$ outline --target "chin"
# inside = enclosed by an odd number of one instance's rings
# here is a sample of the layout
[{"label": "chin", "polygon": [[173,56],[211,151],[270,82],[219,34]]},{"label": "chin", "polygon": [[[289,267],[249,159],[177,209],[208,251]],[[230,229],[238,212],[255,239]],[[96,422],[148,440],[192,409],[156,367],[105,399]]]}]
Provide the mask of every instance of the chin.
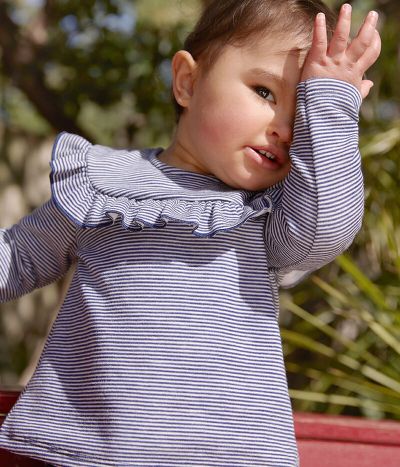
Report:
[{"label": "chin", "polygon": [[250,191],[264,191],[282,180],[281,178],[274,180],[268,180],[256,178],[252,177],[254,178],[250,178],[238,180],[235,186],[231,185],[233,188]]},{"label": "chin", "polygon": [[234,189],[238,190],[255,191],[253,192],[264,191],[275,185],[285,179],[290,170],[281,171],[280,173],[273,173],[271,170],[263,173],[259,170],[249,170],[246,168],[239,168],[235,170],[230,170],[220,171],[220,173],[215,173],[215,176],[228,186]]}]

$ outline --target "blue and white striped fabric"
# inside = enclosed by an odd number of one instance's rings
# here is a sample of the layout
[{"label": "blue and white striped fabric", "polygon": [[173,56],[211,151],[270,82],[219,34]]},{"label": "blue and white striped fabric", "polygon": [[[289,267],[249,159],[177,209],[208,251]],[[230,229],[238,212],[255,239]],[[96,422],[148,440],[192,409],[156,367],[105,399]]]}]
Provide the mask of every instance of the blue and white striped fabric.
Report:
[{"label": "blue and white striped fabric", "polygon": [[287,284],[286,276],[306,273],[332,260],[351,243],[361,223],[363,207],[363,188],[358,147],[358,111],[361,98],[355,87],[335,80],[311,80],[300,84],[294,141],[291,152],[293,169],[285,181],[261,194],[230,189],[214,177],[190,173],[165,165],[156,157],[160,150],[126,151],[94,146],[80,137],[63,133],[56,142],[52,162],[52,200],[10,229],[0,231],[0,300],[10,300],[61,277],[75,261],[77,265],[71,287],[52,329],[33,378],[1,428],[0,447],[62,466],[203,466],[293,467],[298,464],[297,453],[278,325],[278,279]]}]

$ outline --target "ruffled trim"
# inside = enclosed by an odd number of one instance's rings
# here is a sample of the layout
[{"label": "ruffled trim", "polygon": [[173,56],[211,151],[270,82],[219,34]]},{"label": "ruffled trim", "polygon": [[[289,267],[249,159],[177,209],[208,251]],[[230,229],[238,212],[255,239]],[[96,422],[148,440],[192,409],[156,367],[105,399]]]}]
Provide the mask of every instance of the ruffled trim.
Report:
[{"label": "ruffled trim", "polygon": [[[232,197],[232,199],[209,199],[189,200],[175,197],[158,199],[137,199],[127,195],[115,196],[113,186],[109,191],[96,187],[90,177],[88,162],[88,155],[94,146],[82,137],[61,132],[54,145],[51,164],[51,174],[52,196],[59,209],[78,226],[85,228],[97,228],[113,224],[119,218],[124,228],[135,231],[141,230],[145,227],[164,228],[170,221],[183,223],[191,226],[193,234],[200,237],[212,237],[217,233],[237,228],[247,221],[271,212],[272,208],[271,198],[265,193],[244,192],[231,191],[224,191],[222,198]],[[110,148],[110,152],[116,151]]]}]

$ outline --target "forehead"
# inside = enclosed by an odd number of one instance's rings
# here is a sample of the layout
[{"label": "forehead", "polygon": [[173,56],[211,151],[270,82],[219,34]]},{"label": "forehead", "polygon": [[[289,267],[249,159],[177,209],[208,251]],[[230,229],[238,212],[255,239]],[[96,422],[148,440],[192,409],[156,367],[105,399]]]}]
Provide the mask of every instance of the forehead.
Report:
[{"label": "forehead", "polygon": [[254,34],[245,39],[230,42],[226,44],[215,44],[215,47],[211,47],[200,59],[205,68],[209,68],[229,51],[239,51],[243,58],[247,57],[250,59],[259,59],[259,60],[283,57],[294,56],[304,59],[311,45],[311,38],[308,34],[282,33],[262,32],[264,33]]},{"label": "forehead", "polygon": [[245,72],[251,69],[257,73],[262,74],[262,70],[269,70],[275,74],[288,75],[301,69],[308,51],[307,42],[297,37],[282,37],[265,35],[254,41],[248,41],[247,43],[239,45],[227,45],[223,47],[212,65],[212,68],[226,68],[238,70]]},{"label": "forehead", "polygon": [[224,45],[215,59],[209,66],[200,63],[200,76],[204,77],[207,82],[213,82],[217,85],[227,89],[230,84],[243,82],[248,84],[264,86],[275,90],[279,89],[288,91],[295,89],[300,80],[302,67],[308,50],[301,43],[298,38],[285,36],[285,39],[265,35],[257,41],[240,45]]},{"label": "forehead", "polygon": [[283,57],[288,58],[295,58],[304,59],[310,47],[309,39],[304,36],[285,34],[276,34],[272,35],[268,34],[263,34],[237,46],[243,56],[243,57],[258,58],[261,60],[274,58],[278,59]]}]

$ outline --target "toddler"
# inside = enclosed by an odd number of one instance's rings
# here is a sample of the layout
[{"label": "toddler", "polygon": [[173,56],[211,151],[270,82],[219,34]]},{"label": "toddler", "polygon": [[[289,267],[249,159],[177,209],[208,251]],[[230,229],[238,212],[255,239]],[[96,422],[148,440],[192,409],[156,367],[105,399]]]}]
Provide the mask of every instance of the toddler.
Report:
[{"label": "toddler", "polygon": [[342,6],[336,27],[333,14],[318,0],[217,0],[211,3],[173,61],[173,89],[178,115],[177,130],[168,149],[118,150],[92,144],[78,136],[64,133],[56,139],[51,162],[52,199],[12,228],[0,231],[0,300],[11,300],[58,279],[76,262],[76,268],[68,294],[49,335],[36,372],[1,428],[0,447],[59,466],[203,466],[293,467],[299,465],[278,324],[278,287],[293,285],[299,278],[334,259],[350,245],[362,222],[363,186],[358,147],[358,110],[373,83],[362,77],[379,56],[380,40],[376,30],[377,14],[370,11],[356,38],[350,42],[351,6]]}]

